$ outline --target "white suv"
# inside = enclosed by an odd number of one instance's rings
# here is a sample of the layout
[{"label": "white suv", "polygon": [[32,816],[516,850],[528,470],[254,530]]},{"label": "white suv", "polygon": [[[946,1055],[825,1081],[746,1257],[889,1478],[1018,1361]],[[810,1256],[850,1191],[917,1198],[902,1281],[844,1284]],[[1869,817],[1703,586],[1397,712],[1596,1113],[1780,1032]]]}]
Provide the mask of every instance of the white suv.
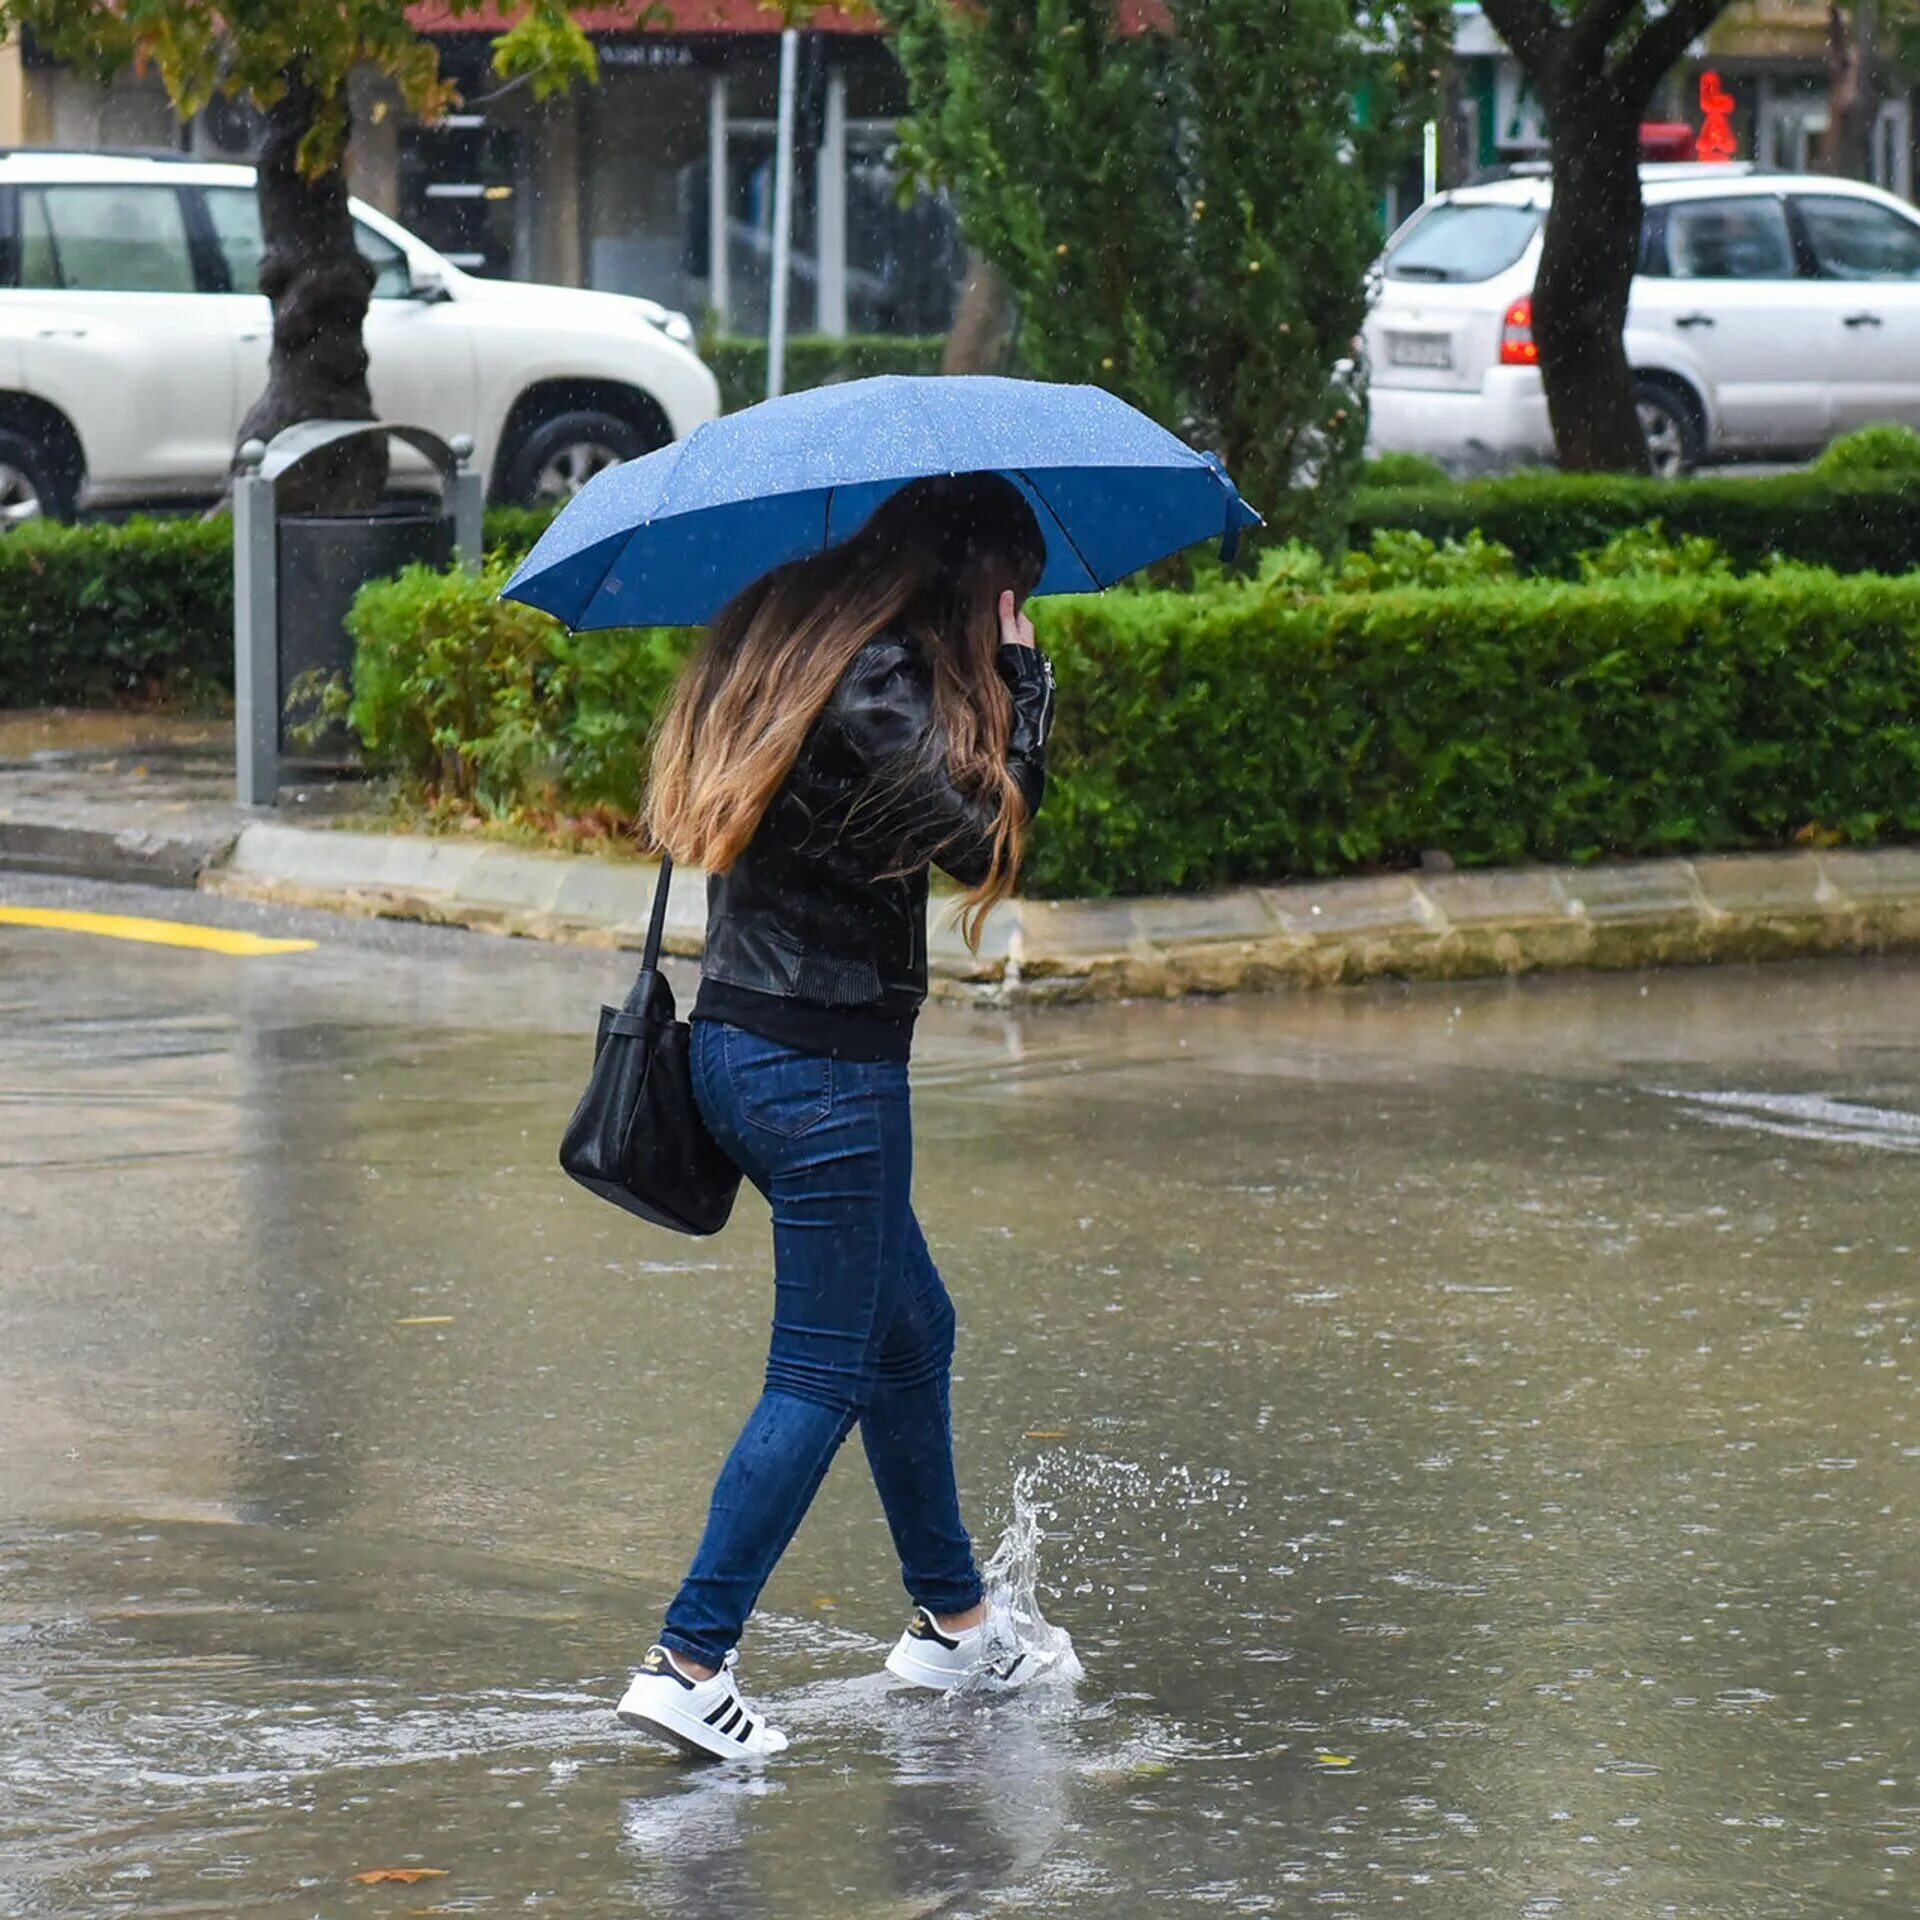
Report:
[{"label": "white suv", "polygon": [[[1804,456],[1837,435],[1876,421],[1920,424],[1920,215],[1894,195],[1849,180],[1694,165],[1643,168],[1645,219],[1624,337],[1656,470],[1674,475],[1707,458]],[[1456,468],[1551,460],[1554,448],[1531,328],[1531,301],[1550,189],[1545,178],[1517,178],[1439,195],[1397,231],[1383,256],[1365,334],[1371,385],[1371,447],[1427,453]]]},{"label": "white suv", "polygon": [[[96,506],[217,496],[224,484],[239,422],[266,385],[271,313],[257,287],[261,240],[252,169],[154,157],[0,150],[0,523]],[[473,278],[393,222],[356,201],[352,209],[360,249],[378,271],[365,329],[373,401],[382,418],[470,436],[495,500],[563,499],[599,468],[678,438],[719,411],[717,382],[692,350],[690,323],[655,303],[603,293]]]}]

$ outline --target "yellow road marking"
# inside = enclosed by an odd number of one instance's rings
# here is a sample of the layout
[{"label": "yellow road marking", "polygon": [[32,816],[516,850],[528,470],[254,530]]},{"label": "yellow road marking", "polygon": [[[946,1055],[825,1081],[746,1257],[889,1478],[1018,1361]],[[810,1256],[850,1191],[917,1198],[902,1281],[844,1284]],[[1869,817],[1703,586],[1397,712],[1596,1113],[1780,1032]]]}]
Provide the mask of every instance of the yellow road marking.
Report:
[{"label": "yellow road marking", "polygon": [[274,939],[242,931],[141,917],[0,905],[0,924],[89,934],[108,938],[209,951],[236,957],[251,957],[313,950],[319,943],[304,939]]}]

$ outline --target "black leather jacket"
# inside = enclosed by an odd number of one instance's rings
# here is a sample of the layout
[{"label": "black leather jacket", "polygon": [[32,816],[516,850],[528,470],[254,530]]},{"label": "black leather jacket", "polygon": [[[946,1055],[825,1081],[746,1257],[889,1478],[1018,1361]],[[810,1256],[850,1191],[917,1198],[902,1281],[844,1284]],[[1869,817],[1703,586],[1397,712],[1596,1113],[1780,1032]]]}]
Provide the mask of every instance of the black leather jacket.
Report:
[{"label": "black leather jacket", "polygon": [[[991,860],[993,807],[958,790],[947,775],[944,736],[934,719],[932,669],[917,647],[888,631],[866,643],[847,668],[747,848],[727,873],[710,876],[703,980],[835,1010],[910,1020],[927,991],[926,916],[930,862],[967,886],[984,878]],[[1052,667],[1036,649],[1001,647],[997,665],[1014,698],[1008,764],[1033,814],[1046,788],[1045,745],[1054,712]]]}]

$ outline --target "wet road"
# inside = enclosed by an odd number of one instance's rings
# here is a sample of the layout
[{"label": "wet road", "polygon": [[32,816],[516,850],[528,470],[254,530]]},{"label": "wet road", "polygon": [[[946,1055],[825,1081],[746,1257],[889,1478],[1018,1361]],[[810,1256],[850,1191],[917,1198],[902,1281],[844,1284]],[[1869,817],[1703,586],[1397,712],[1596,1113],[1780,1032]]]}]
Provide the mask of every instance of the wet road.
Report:
[{"label": "wet road", "polygon": [[[606,1710],[683,1567],[713,1470],[754,1391],[768,1298],[764,1210],[749,1198],[719,1241],[677,1241],[571,1190],[551,1166],[599,997],[624,985],[623,959],[161,896],[7,883],[4,898],[182,915],[319,940],[314,950],[242,957],[0,926],[0,1914],[770,1916],[1288,1914],[1817,1916],[1920,1911],[1920,1418],[1916,1418],[1920,969],[1889,962],[929,1020],[918,1070],[920,1211],[961,1306],[961,1470],[984,1551],[1025,1495],[1045,1524],[1043,1591],[1088,1667],[1083,1684],[972,1709],[890,1694],[872,1677],[904,1611],[858,1451],[845,1455],[769,1593],[742,1667],[796,1744],[760,1777],[690,1772],[619,1730]],[[410,1888],[347,1879],[398,1865],[441,1870]]]}]

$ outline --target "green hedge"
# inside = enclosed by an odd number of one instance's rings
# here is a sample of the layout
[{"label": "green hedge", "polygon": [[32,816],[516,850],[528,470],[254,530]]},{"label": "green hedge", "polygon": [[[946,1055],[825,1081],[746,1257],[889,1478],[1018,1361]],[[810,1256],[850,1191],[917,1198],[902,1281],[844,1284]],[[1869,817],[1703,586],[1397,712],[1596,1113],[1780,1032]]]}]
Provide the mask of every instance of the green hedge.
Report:
[{"label": "green hedge", "polygon": [[1292,599],[1254,586],[1205,597],[1137,594],[1054,604],[1044,624],[1061,684],[1055,784],[1037,834],[1029,885],[1040,894],[1181,890],[1406,864],[1434,848],[1467,865],[1785,845],[1804,833],[1858,843],[1920,831],[1920,582],[1787,568],[1769,574],[1623,578],[1583,584],[1528,581]]},{"label": "green hedge", "polygon": [[494,817],[601,811],[629,818],[638,811],[643,775],[640,745],[697,633],[683,628],[572,634],[546,614],[497,597],[509,567],[497,559],[480,575],[416,567],[360,590],[348,620],[357,644],[351,694],[336,685],[319,704],[330,717],[344,717],[361,741],[370,768],[396,777],[417,800]]},{"label": "green hedge", "polygon": [[[107,705],[139,700],[205,705],[232,691],[232,526],[225,516],[211,519],[136,519],[121,523],[32,523],[0,536],[0,706]],[[486,544],[511,559],[525,553],[552,516],[536,509],[495,508],[486,517]]]},{"label": "green hedge", "polygon": [[1459,539],[1475,529],[1512,550],[1524,572],[1571,577],[1579,555],[1627,528],[1657,519],[1674,535],[1711,537],[1741,570],[1756,569],[1777,553],[1842,572],[1904,573],[1920,567],[1920,475],[1869,471],[1855,477],[1816,470],[1772,476],[1713,478],[1669,482],[1619,476],[1533,472],[1463,484],[1363,487],[1353,497],[1349,538],[1363,547],[1381,530],[1414,530],[1436,540]]},{"label": "green hedge", "polygon": [[0,536],[0,705],[97,704],[159,699],[199,704],[231,685],[232,634],[230,529],[227,522],[180,519],[74,526],[31,524]]},{"label": "green hedge", "polygon": [[[807,334],[788,339],[784,382],[788,391],[800,391],[842,380],[882,374],[933,374],[939,372],[946,344],[944,336],[855,336],[840,338]],[[720,383],[723,409],[732,411],[766,398],[767,350],[765,339],[722,336],[703,339],[699,350]]]},{"label": "green hedge", "polygon": [[[1049,800],[1037,827],[1026,885],[1039,896],[1179,891],[1404,865],[1435,848],[1468,865],[1784,845],[1802,836],[1861,843],[1920,832],[1920,582],[1786,567],[1746,578],[1721,572],[1631,573],[1580,584],[1482,578],[1444,587],[1309,591],[1278,555],[1266,578],[1198,593],[1126,591],[1043,604],[1038,619],[1062,688]],[[422,574],[365,593],[355,614],[363,642],[354,712],[373,759],[431,801],[534,822],[595,809],[630,816],[640,795],[642,742],[690,636],[664,631],[566,636],[539,616],[490,602],[490,583]]]}]

